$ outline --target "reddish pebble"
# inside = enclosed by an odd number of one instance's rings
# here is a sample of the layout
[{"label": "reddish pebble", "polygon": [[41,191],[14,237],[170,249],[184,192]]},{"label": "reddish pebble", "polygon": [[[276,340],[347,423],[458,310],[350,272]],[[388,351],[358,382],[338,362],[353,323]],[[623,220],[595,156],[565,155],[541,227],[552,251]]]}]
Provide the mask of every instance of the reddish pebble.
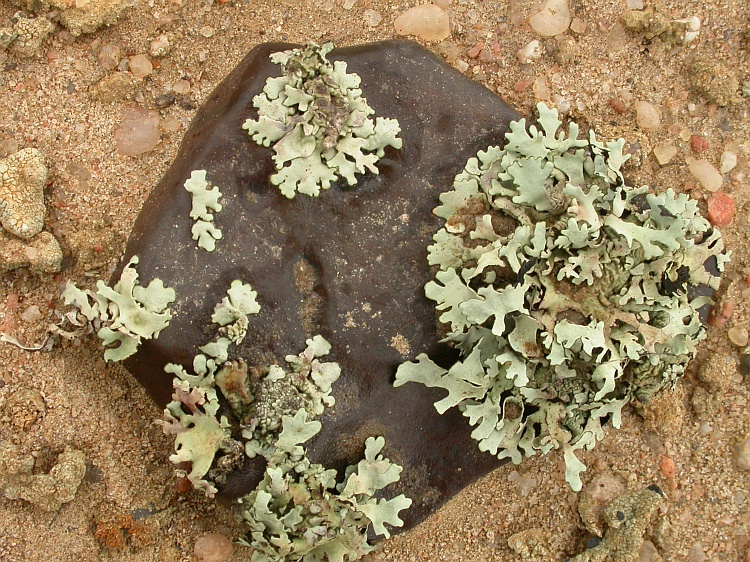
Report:
[{"label": "reddish pebble", "polygon": [[479,42],[472,48],[468,51],[467,56],[470,58],[477,58],[480,54],[484,48],[484,44],[481,42]]},{"label": "reddish pebble", "polygon": [[708,141],[704,138],[698,135],[692,135],[690,139],[690,144],[692,152],[698,153],[702,152],[708,149],[709,145]]},{"label": "reddish pebble", "polygon": [[621,100],[617,98],[611,98],[608,102],[609,106],[617,113],[621,114],[627,112],[627,107],[625,103]]},{"label": "reddish pebble", "polygon": [[97,253],[101,253],[103,250],[103,248],[101,244],[94,244],[93,247],[93,251]]},{"label": "reddish pebble", "polygon": [[730,300],[723,303],[719,309],[715,306],[711,308],[711,312],[708,321],[709,325],[719,328],[725,327],[731,318],[736,306],[735,302]]},{"label": "reddish pebble", "polygon": [[735,205],[732,196],[723,192],[717,192],[709,196],[707,201],[708,209],[708,218],[712,225],[717,226],[728,226],[732,221],[735,210]]},{"label": "reddish pebble", "polygon": [[674,462],[671,458],[667,456],[663,456],[660,465],[660,469],[663,475],[670,480],[675,478],[676,471]]},{"label": "reddish pebble", "polygon": [[501,52],[501,48],[499,43],[498,41],[494,41],[492,45],[492,54],[495,56],[499,56]]},{"label": "reddish pebble", "polygon": [[517,81],[512,88],[515,92],[520,93],[525,92],[533,82],[533,80],[525,79]]}]

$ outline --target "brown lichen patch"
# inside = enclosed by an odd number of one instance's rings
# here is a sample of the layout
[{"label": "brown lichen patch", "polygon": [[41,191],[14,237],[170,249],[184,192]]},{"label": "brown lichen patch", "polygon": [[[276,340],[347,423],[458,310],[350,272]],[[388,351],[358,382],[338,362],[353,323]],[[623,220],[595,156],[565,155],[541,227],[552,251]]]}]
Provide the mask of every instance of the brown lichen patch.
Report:
[{"label": "brown lichen patch", "polygon": [[2,422],[9,421],[17,431],[27,431],[39,420],[46,414],[46,406],[43,398],[41,394],[37,389],[21,387],[7,397],[2,406]]},{"label": "brown lichen patch", "polygon": [[317,330],[316,326],[319,324],[316,321],[320,313],[323,303],[323,299],[315,290],[319,282],[319,275],[317,270],[313,264],[307,259],[303,257],[296,262],[294,266],[295,284],[301,296],[301,302],[298,310],[298,314],[304,330],[308,336],[312,336]]},{"label": "brown lichen patch", "polygon": [[636,410],[642,417],[644,422],[644,430],[659,435],[666,439],[670,439],[678,435],[684,426],[688,425],[689,415],[686,408],[687,400],[687,394],[684,384],[678,384],[673,391],[657,393],[644,405],[634,400],[633,404]]},{"label": "brown lichen patch", "polygon": [[397,334],[391,338],[390,344],[398,353],[404,357],[410,356],[411,351],[411,347],[408,340],[401,334]]},{"label": "brown lichen patch", "polygon": [[94,535],[102,550],[119,552],[127,549],[139,549],[154,543],[159,526],[157,521],[150,518],[142,520],[134,520],[131,514],[117,514],[103,517],[94,523]]}]

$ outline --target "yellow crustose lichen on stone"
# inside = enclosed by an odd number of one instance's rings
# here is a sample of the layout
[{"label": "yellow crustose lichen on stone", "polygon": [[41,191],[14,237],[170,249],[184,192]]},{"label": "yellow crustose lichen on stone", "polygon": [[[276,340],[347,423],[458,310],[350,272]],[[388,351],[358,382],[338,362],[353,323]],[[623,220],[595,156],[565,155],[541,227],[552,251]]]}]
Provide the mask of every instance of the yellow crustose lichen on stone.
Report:
[{"label": "yellow crustose lichen on stone", "polygon": [[43,192],[48,174],[43,155],[36,149],[28,148],[19,151],[0,162],[0,222],[7,233],[0,232],[0,269],[13,269],[26,266],[37,272],[59,272],[62,259],[62,251],[56,239],[50,234],[41,232],[44,225],[45,209]]}]

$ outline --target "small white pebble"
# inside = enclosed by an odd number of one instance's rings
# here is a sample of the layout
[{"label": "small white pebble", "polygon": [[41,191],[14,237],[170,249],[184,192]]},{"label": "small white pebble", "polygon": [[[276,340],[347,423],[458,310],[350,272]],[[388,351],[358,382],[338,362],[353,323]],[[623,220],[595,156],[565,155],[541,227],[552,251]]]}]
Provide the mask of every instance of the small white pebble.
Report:
[{"label": "small white pebble", "polygon": [[658,111],[654,105],[647,101],[640,100],[635,103],[636,115],[636,121],[639,128],[648,131],[655,131],[659,129],[661,125],[661,120]]},{"label": "small white pebble", "polygon": [[199,33],[204,37],[209,38],[215,35],[215,30],[213,27],[209,26],[204,26],[200,29]]},{"label": "small white pebble", "polygon": [[346,10],[350,10],[357,4],[358,0],[344,0],[343,4],[343,8]]},{"label": "small white pebble", "polygon": [[720,171],[722,174],[726,174],[735,168],[738,162],[738,158],[736,154],[732,152],[726,150],[721,154],[720,165]]},{"label": "small white pebble", "polygon": [[170,48],[170,44],[167,35],[159,35],[155,40],[151,41],[150,46],[150,55],[155,57],[164,56],[169,52]]},{"label": "small white pebble", "polygon": [[661,144],[663,145],[658,145],[653,148],[653,152],[659,164],[663,166],[669,163],[673,159],[677,152],[677,147],[673,145],[669,145]]},{"label": "small white pebble", "polygon": [[529,17],[529,24],[536,33],[545,37],[550,37],[558,35],[564,32],[570,26],[572,18],[571,12],[567,0],[547,0],[541,11],[538,12]]},{"label": "small white pebble", "polygon": [[707,190],[711,192],[715,192],[719,190],[723,183],[723,178],[721,174],[711,163],[704,159],[698,160],[687,156],[686,161],[690,172],[701,185]]},{"label": "small white pebble", "polygon": [[462,73],[465,73],[469,68],[469,64],[465,61],[461,59],[457,59],[459,60],[456,60],[453,66]]},{"label": "small white pebble", "polygon": [[570,28],[574,33],[581,34],[585,33],[587,26],[586,22],[582,19],[576,17],[571,21]]},{"label": "small white pebble", "polygon": [[173,91],[177,94],[183,95],[189,93],[191,89],[190,83],[186,80],[179,80],[173,84]]},{"label": "small white pebble", "polygon": [[628,9],[633,10],[643,10],[644,8],[644,4],[643,0],[627,0],[626,4]]},{"label": "small white pebble", "polygon": [[699,431],[700,435],[704,436],[707,435],[713,431],[713,429],[711,425],[707,422],[703,422],[700,424]]},{"label": "small white pebble", "polygon": [[376,27],[380,24],[382,20],[382,16],[380,12],[375,10],[369,9],[365,10],[363,15],[366,23],[369,27]]},{"label": "small white pebble", "polygon": [[32,323],[40,320],[43,316],[38,306],[36,305],[30,305],[20,316],[25,322]]},{"label": "small white pebble", "polygon": [[153,66],[149,59],[143,54],[130,57],[128,63],[130,71],[136,79],[142,79],[149,75],[153,72]]},{"label": "small white pebble", "polygon": [[541,58],[542,50],[539,40],[533,40],[522,47],[517,53],[517,58],[521,64],[528,64],[535,60]]},{"label": "small white pebble", "polygon": [[745,347],[750,339],[750,336],[747,329],[739,326],[736,326],[729,329],[727,333],[729,340],[734,344],[740,347]]}]

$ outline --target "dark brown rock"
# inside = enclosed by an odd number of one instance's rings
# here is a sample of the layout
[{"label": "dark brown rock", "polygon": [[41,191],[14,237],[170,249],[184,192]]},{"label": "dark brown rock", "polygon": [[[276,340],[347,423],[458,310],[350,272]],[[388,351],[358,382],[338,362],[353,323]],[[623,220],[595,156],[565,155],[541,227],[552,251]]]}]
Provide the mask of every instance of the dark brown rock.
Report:
[{"label": "dark brown rock", "polygon": [[[343,59],[362,79],[363,94],[379,116],[398,118],[402,130],[403,150],[388,150],[378,165],[380,175],[364,175],[353,189],[339,183],[316,198],[300,195],[289,201],[267,180],[272,172],[271,150],[254,144],[240,125],[249,117],[258,116],[251,99],[261,91],[268,76],[280,74],[267,55],[292,46],[268,43],[255,48],[221,84],[198,113],[172,166],[145,204],[130,239],[124,261],[138,253],[140,278],[144,285],[157,276],[178,292],[171,324],[156,341],[149,341],[125,364],[161,406],[170,400],[173,377],[162,370],[167,361],[190,366],[197,347],[214,337],[209,316],[235,278],[253,285],[262,311],[252,316],[246,341],[234,354],[252,364],[284,363],[284,357],[304,350],[305,339],[321,333],[333,346],[327,359],[340,363],[343,375],[333,387],[337,405],[322,416],[323,431],[310,442],[309,455],[313,461],[340,469],[361,459],[367,436],[385,435],[385,455],[404,467],[401,482],[387,489],[388,496],[403,492],[415,502],[402,516],[408,530],[464,487],[501,463],[491,455],[479,452],[466,419],[456,410],[438,416],[433,404],[444,392],[412,383],[395,390],[392,385],[397,366],[423,352],[449,363],[453,352],[441,343],[433,303],[425,298],[423,288],[431,276],[425,249],[443,222],[432,214],[440,193],[451,188],[453,178],[477,151],[501,142],[509,122],[520,117],[492,92],[469,80],[422,47],[404,40],[333,50],[328,59]],[[224,235],[212,254],[199,249],[191,238],[190,196],[183,188],[184,181],[197,169],[207,169],[210,181],[221,187],[223,209],[214,220]],[[249,492],[260,478],[263,468],[248,460],[221,491],[227,498]]]}]

